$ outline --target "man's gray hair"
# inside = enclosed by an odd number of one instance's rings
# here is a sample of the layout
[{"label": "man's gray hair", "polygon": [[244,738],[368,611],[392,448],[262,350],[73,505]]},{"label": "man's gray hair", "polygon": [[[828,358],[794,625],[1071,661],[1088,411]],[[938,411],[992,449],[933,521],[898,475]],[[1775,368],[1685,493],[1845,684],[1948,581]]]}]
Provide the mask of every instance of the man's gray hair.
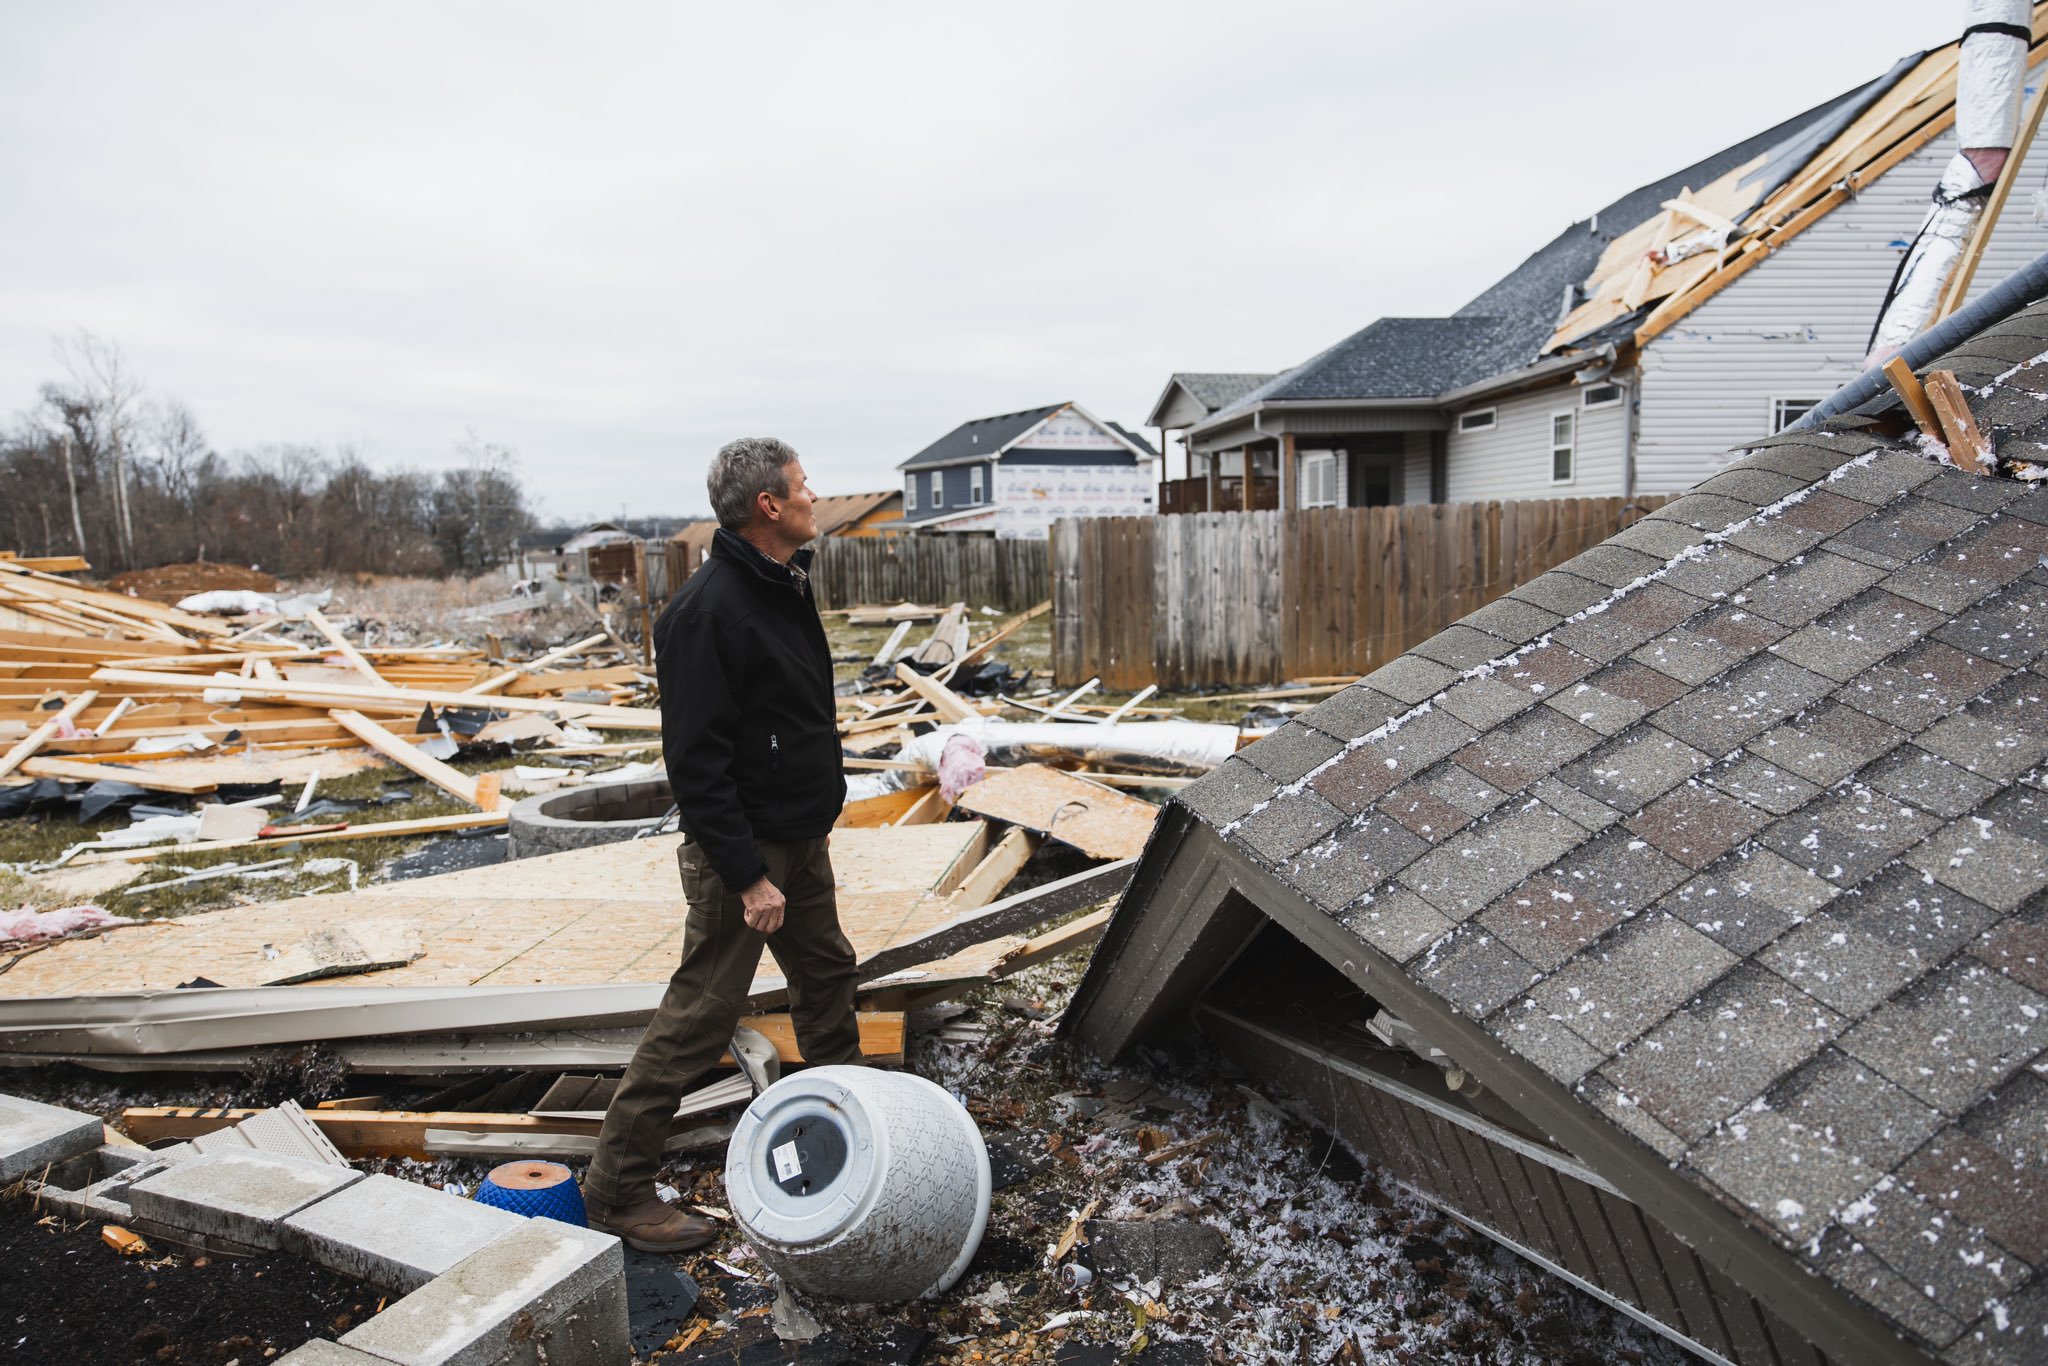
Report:
[{"label": "man's gray hair", "polygon": [[714,514],[722,527],[737,532],[755,517],[757,496],[765,491],[780,499],[790,496],[785,468],[799,458],[796,451],[783,441],[768,436],[736,439],[721,448],[711,463],[706,484]]}]

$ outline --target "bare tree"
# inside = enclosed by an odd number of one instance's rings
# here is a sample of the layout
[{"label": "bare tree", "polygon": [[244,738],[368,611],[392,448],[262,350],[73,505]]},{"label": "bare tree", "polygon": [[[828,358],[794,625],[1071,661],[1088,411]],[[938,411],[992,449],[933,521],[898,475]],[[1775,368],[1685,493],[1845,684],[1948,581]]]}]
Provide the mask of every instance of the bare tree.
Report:
[{"label": "bare tree", "polygon": [[118,344],[82,329],[73,338],[56,340],[54,349],[71,382],[67,385],[45,385],[45,401],[58,408],[80,443],[89,447],[93,455],[108,458],[112,466],[112,498],[117,547],[124,566],[134,563],[135,543],[128,464],[128,457],[143,407],[143,385],[128,365]]}]

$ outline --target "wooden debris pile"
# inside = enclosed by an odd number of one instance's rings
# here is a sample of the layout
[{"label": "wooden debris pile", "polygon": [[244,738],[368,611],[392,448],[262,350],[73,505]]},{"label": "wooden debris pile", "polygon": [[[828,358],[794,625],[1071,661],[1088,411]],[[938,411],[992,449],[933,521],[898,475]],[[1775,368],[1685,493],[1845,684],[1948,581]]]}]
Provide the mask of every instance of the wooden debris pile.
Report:
[{"label": "wooden debris pile", "polygon": [[[61,575],[83,563],[0,556],[0,785],[40,779],[87,783],[105,779],[184,796],[212,793],[220,784],[203,759],[326,750],[374,751],[477,810],[469,824],[503,823],[505,802],[493,775],[470,777],[446,762],[463,743],[517,738],[589,745],[602,730],[653,731],[660,727],[649,675],[607,631],[526,661],[499,659],[463,646],[360,648],[318,610],[234,621],[190,613],[151,599],[91,589]],[[354,836],[416,832],[359,827]]]}]

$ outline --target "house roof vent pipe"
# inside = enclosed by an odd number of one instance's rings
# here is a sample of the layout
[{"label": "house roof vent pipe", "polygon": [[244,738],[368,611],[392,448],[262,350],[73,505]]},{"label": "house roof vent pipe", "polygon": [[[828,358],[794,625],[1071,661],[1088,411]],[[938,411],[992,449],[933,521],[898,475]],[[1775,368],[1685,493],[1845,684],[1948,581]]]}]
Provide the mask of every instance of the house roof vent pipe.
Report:
[{"label": "house roof vent pipe", "polygon": [[[1916,370],[1983,330],[2048,296],[2048,254],[2044,254],[2003,280],[1972,303],[1908,342],[1897,355]],[[1882,370],[1871,367],[1785,429],[1804,430],[1864,405],[1889,387]]]},{"label": "house roof vent pipe", "polygon": [[2031,36],[2029,0],[1966,0],[1966,21],[1959,56],[1956,114],[1958,148],[1933,192],[1933,203],[1890,285],[1869,344],[1865,367],[1879,366],[1901,350],[1933,315],[2015,141]]}]

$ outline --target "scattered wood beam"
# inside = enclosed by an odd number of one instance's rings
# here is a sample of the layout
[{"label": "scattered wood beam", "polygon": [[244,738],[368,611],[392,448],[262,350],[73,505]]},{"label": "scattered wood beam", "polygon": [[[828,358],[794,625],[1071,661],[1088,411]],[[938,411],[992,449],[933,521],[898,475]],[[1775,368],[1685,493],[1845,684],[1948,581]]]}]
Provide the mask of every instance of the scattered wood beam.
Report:
[{"label": "scattered wood beam", "polygon": [[1938,441],[1943,439],[1939,420],[1920,382],[1903,358],[1894,356],[1881,369],[1893,388],[1899,395],[1919,430],[1929,438]]},{"label": "scattered wood beam", "polygon": [[97,691],[88,690],[80,693],[55,714],[36,727],[0,757],[0,776],[11,772],[31,757],[40,746],[66,724],[71,722],[98,698]]},{"label": "scattered wood beam", "polygon": [[392,686],[379,674],[367,658],[351,643],[316,609],[308,608],[304,617],[334,648],[345,660],[373,686],[383,690]]},{"label": "scattered wood beam", "polygon": [[1996,459],[1989,442],[1978,428],[1959,383],[1951,371],[1933,369],[1925,378],[1926,391],[1940,425],[1941,438],[1948,447],[1952,461],[1957,467],[1979,475],[1990,475],[1996,470]]},{"label": "scattered wood beam", "polygon": [[345,709],[336,709],[331,712],[333,719],[376,751],[464,802],[486,809],[495,809],[495,803],[487,808],[481,803],[477,780],[428,755],[359,712]]},{"label": "scattered wood beam", "polygon": [[896,674],[912,691],[929,703],[942,721],[955,723],[977,717],[981,714],[957,694],[936,679],[920,673],[907,661],[897,665]]},{"label": "scattered wood beam", "polygon": [[607,634],[599,633],[542,655],[534,660],[511,669],[464,690],[465,695],[485,695],[498,692],[524,675],[547,667],[557,662],[580,654],[605,642],[608,638]]}]

